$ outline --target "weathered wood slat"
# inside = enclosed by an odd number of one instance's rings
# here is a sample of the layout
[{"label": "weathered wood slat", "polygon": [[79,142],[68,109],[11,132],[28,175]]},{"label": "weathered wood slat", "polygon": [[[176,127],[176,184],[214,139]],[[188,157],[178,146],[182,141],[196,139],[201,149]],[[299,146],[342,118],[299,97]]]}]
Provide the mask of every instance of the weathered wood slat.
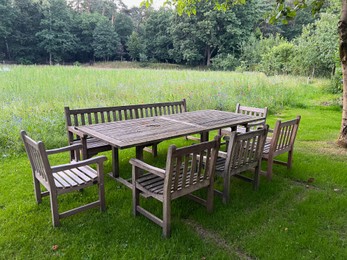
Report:
[{"label": "weathered wood slat", "polygon": [[[139,174],[140,169],[144,170],[154,168],[137,159],[131,159],[130,162],[133,166],[132,178],[133,182],[133,215],[140,213],[152,220],[163,228],[163,236],[170,236],[170,221],[171,209],[170,204],[172,200],[182,196],[190,194],[199,189],[207,187],[208,191],[207,201],[200,199],[195,200],[206,206],[209,212],[213,206],[213,184],[215,167],[220,141],[220,137],[216,137],[214,141],[206,142],[188,147],[178,149],[174,146],[170,146],[167,157],[165,175],[160,175],[158,170],[156,171],[152,170],[144,175]],[[162,220],[140,206],[139,199],[140,192],[146,196],[151,196],[157,199],[163,203],[163,218]],[[201,163],[204,154],[207,154],[206,160],[206,164],[212,166],[203,168]],[[204,174],[201,173],[204,169]]]},{"label": "weathered wood slat", "polygon": [[[245,180],[252,181],[254,190],[258,188],[259,183],[260,165],[268,129],[268,125],[263,129],[262,129],[244,133],[233,132],[230,137],[230,142],[228,147],[227,156],[218,157],[216,163],[216,173],[224,178],[224,182],[222,194],[223,198],[223,203],[227,203],[230,199],[230,180],[232,176],[237,176]],[[247,170],[252,170],[255,169],[253,179],[241,177],[241,174]]]},{"label": "weathered wood slat", "polygon": [[[268,161],[268,165],[266,174],[268,179],[272,179],[272,169],[273,163],[277,163],[282,165],[286,165],[289,169],[292,164],[292,160],[294,145],[295,140],[301,118],[299,115],[296,119],[283,122],[282,123],[279,119],[276,123],[273,132],[272,137],[267,138],[263,153],[263,159]],[[275,156],[288,152],[288,157],[287,162],[283,162],[274,159]]]},{"label": "weathered wood slat", "polygon": [[[114,122],[132,119],[145,118],[151,116],[166,114],[172,114],[175,112],[165,112],[168,111],[174,111],[173,107],[180,107],[180,113],[181,113],[186,111],[186,102],[184,99],[180,101],[133,105],[95,108],[75,109],[70,109],[69,107],[65,107],[65,115],[67,127],[73,126],[90,125],[109,122]],[[109,150],[112,148],[103,142],[92,142],[87,140],[85,143],[88,145],[84,149],[83,154],[87,155],[88,158],[100,152]],[[68,128],[68,138],[70,144],[80,140],[81,137]],[[157,149],[153,148],[153,154],[155,154]],[[131,126],[127,131],[132,132]],[[71,159],[73,159],[73,155],[71,153]]]},{"label": "weathered wood slat", "polygon": [[[62,152],[79,150],[81,146],[70,146],[49,150],[47,151],[43,143],[35,141],[28,136],[25,131],[21,131],[21,136],[24,143],[27,154],[31,164],[34,182],[35,195],[37,203],[42,203],[42,196],[50,196],[53,226],[60,226],[60,219],[99,205],[101,210],[105,210],[105,205],[103,179],[103,163],[107,157],[103,156],[96,157],[87,161],[75,161],[68,164],[53,166],[51,166],[48,159],[48,155]],[[73,209],[59,214],[58,207],[58,200],[57,196],[64,193],[70,192],[89,187],[94,184],[98,184],[99,192],[99,198],[94,202]],[[91,164],[97,164],[97,171],[88,166]],[[41,191],[41,183],[46,189],[46,191]]]}]

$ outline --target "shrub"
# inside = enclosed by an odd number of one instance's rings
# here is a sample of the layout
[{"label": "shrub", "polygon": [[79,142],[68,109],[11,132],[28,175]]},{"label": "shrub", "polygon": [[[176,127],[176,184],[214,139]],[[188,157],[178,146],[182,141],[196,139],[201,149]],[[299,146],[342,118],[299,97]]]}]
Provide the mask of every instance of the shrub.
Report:
[{"label": "shrub", "polygon": [[212,68],[216,70],[225,70],[223,71],[230,70],[234,70],[239,64],[238,58],[237,60],[234,55],[230,54],[217,54],[212,60]]},{"label": "shrub", "polygon": [[291,61],[294,55],[294,45],[291,43],[287,42],[283,42],[277,46],[272,47],[270,51],[262,56],[262,61],[260,65],[261,70],[267,74],[269,75],[280,74],[286,74],[290,73],[291,69]]}]

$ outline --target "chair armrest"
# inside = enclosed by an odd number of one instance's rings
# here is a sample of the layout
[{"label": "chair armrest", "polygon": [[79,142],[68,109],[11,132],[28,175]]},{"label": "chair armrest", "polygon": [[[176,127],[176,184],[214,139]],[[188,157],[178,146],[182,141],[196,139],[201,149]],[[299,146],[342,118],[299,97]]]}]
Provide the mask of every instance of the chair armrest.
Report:
[{"label": "chair armrest", "polygon": [[57,172],[67,170],[78,167],[94,164],[98,164],[100,165],[105,161],[107,160],[106,156],[98,156],[92,158],[76,162],[75,161],[68,164],[65,164],[51,167],[52,171],[53,172]]},{"label": "chair armrest", "polygon": [[77,127],[73,126],[68,126],[68,128],[67,128],[69,132],[71,132],[81,137],[82,138],[88,137],[87,136],[87,135],[80,131],[79,131]]},{"label": "chair armrest", "polygon": [[47,155],[49,155],[63,152],[75,150],[79,150],[82,149],[82,145],[80,144],[75,144],[73,145],[67,146],[59,148],[54,149],[46,150]]},{"label": "chair armrest", "polygon": [[135,159],[133,158],[129,160],[130,161],[128,162],[134,166],[149,172],[163,178],[165,177],[165,170],[148,164],[138,159]]}]

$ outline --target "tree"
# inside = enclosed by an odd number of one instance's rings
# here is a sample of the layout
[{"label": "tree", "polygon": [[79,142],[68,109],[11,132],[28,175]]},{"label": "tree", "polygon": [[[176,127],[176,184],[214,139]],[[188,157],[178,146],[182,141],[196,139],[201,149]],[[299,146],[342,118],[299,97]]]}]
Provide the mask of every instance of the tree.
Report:
[{"label": "tree", "polygon": [[115,29],[120,39],[120,44],[117,49],[117,56],[120,56],[121,60],[123,60],[123,57],[126,53],[126,43],[132,32],[134,27],[133,22],[130,17],[130,16],[126,14],[121,12],[116,14],[114,22]]},{"label": "tree", "polygon": [[[11,0],[0,0],[0,17],[2,17],[0,20],[0,59],[11,59],[11,54],[9,41],[9,37],[12,33],[13,29],[13,26],[17,17],[11,4]],[[6,19],[2,19],[5,18],[6,16]],[[4,50],[3,52],[1,51]]]},{"label": "tree", "polygon": [[144,54],[144,50],[145,46],[141,43],[141,40],[137,32],[133,31],[128,40],[127,44],[127,48],[129,52],[129,54],[133,61],[138,60],[140,60],[141,56],[145,55]]},{"label": "tree", "polygon": [[172,19],[174,15],[172,11],[161,8],[160,10],[151,12],[149,16],[144,25],[142,36],[144,43],[146,47],[146,54],[149,60],[168,62],[173,60],[172,59],[170,52],[173,48],[172,36],[170,34],[170,29],[172,25]]},{"label": "tree", "polygon": [[100,21],[104,19],[104,17],[97,13],[89,13],[85,12],[81,14],[75,14],[74,21],[74,29],[76,37],[76,41],[78,48],[75,53],[76,57],[79,61],[87,62],[91,62],[94,58],[94,50],[92,45],[94,40],[93,36],[95,28]]},{"label": "tree", "polygon": [[50,0],[45,3],[43,12],[44,16],[41,22],[41,29],[36,35],[40,41],[39,46],[43,48],[49,55],[49,64],[52,64],[54,59],[57,62],[63,61],[66,56],[75,49],[76,44],[75,40],[75,36],[71,33],[71,25],[72,17],[71,13],[66,4],[65,0]]},{"label": "tree", "polygon": [[[342,68],[343,82],[343,104],[340,134],[337,141],[338,145],[347,148],[347,0],[341,0],[341,6],[340,19],[338,23],[339,43],[339,55]],[[276,0],[275,3],[277,4],[273,14],[270,19],[270,22],[274,22],[280,20],[285,24],[296,16],[296,12],[298,9],[309,8],[313,14],[317,13],[322,8],[325,3],[329,2],[329,0],[314,0],[310,1],[306,0]],[[167,4],[175,6],[178,13],[186,13],[189,15],[196,14],[198,4],[202,0],[166,0]],[[218,10],[225,10],[236,4],[244,4],[247,0],[206,0],[205,3],[212,3]],[[145,6],[150,6],[153,0],[144,0]]]},{"label": "tree", "polygon": [[106,18],[104,18],[100,21],[99,21],[94,30],[93,35],[93,41],[92,45],[94,50],[94,55],[98,58],[102,58],[104,61],[108,61],[111,57],[115,55],[116,53],[117,48],[120,43],[120,41],[119,37],[110,21]]},{"label": "tree", "polygon": [[40,22],[42,18],[42,13],[40,9],[39,4],[30,0],[15,0],[13,3],[13,7],[16,13],[17,18],[13,26],[13,32],[10,37],[11,43],[12,54],[12,58],[19,63],[29,64],[34,63],[41,60],[42,56],[44,55],[37,47],[39,41],[35,35],[40,29]]},{"label": "tree", "polygon": [[196,15],[189,16],[185,14],[181,16],[176,16],[171,24],[171,33],[173,38],[174,52],[174,56],[177,62],[181,60],[185,61],[190,64],[199,64],[211,65],[211,59],[218,54],[220,56],[225,56],[230,53],[234,56],[239,56],[240,52],[240,43],[247,40],[253,30],[256,21],[258,20],[255,14],[255,1],[250,1],[241,8],[234,7],[224,12],[220,12],[214,9],[214,5],[200,2],[197,7]]}]

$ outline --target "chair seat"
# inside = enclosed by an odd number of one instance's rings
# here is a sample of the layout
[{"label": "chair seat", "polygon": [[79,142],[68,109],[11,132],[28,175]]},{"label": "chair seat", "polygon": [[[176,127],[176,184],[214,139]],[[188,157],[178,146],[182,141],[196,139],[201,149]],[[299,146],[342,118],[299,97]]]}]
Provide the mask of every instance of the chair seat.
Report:
[{"label": "chair seat", "polygon": [[[231,133],[232,132],[230,127],[228,128],[223,128],[221,131],[221,135],[230,135]],[[243,126],[237,126],[236,132],[237,131],[239,133],[244,133],[246,132],[246,128]]]},{"label": "chair seat", "polygon": [[[216,168],[215,170],[217,175],[221,176],[223,174],[225,166],[226,159],[222,157],[218,157],[216,163]],[[252,160],[249,158],[245,158],[246,162],[243,160],[242,159],[239,163],[243,165],[247,165],[248,164],[250,165],[255,163],[256,161],[257,160]],[[238,164],[235,164],[233,167],[233,169],[238,169]]]},{"label": "chair seat", "polygon": [[96,171],[92,168],[88,166],[82,166],[84,167],[73,168],[68,170],[56,172],[57,173],[53,173],[54,181],[57,189],[67,189],[73,187],[84,186],[88,184],[94,184],[98,182],[98,176]]},{"label": "chair seat", "polygon": [[264,154],[268,154],[270,150],[270,147],[272,139],[271,137],[268,137],[266,140],[264,147],[263,154],[264,156]]},{"label": "chair seat", "polygon": [[[161,195],[163,194],[164,180],[164,179],[156,175],[148,173],[142,176],[137,180],[137,184],[140,185],[139,190],[144,189],[151,192],[155,194]],[[177,191],[182,189],[183,176],[181,173],[178,177],[178,186],[176,190]],[[190,186],[190,178],[191,172],[186,175],[186,181],[185,179],[186,185],[184,186]],[[195,172],[192,179],[192,184],[196,184],[197,182],[198,174]],[[175,173],[172,178],[172,186],[171,193],[175,192],[174,186],[173,188],[176,176]],[[203,180],[203,176],[200,176],[200,180]]]}]

